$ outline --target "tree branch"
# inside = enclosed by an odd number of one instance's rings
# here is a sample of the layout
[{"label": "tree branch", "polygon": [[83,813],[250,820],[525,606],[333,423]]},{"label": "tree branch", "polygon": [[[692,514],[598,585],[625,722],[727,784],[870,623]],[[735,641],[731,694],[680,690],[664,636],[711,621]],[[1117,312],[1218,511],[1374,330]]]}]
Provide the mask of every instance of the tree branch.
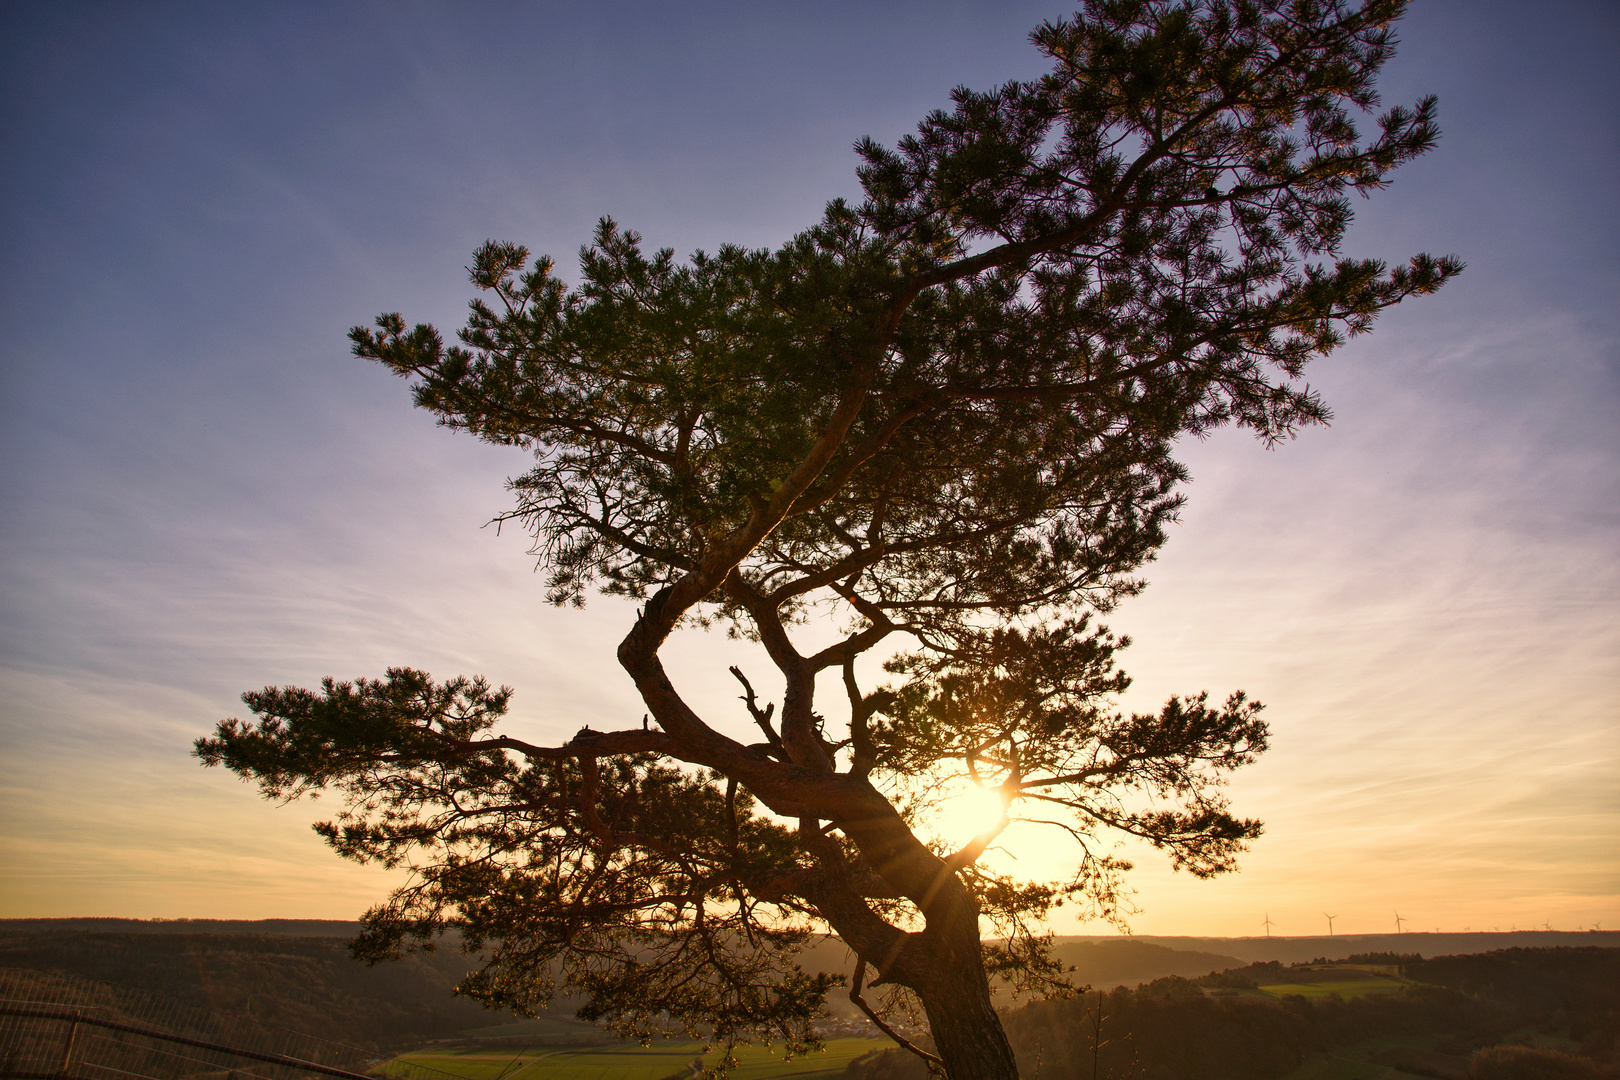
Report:
[{"label": "tree branch", "polygon": [[849,999],[867,1016],[870,1021],[899,1046],[929,1063],[931,1073],[937,1074],[943,1071],[943,1059],[922,1049],[901,1035],[881,1018],[870,1006],[861,993],[867,965],[866,961],[857,956],[855,970],[852,975]]}]

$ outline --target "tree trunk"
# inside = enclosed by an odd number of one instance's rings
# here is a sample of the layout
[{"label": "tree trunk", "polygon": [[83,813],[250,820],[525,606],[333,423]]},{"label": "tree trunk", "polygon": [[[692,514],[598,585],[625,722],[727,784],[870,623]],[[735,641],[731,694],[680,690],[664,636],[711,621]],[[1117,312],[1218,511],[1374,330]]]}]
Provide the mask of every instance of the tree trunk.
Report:
[{"label": "tree trunk", "polygon": [[[983,961],[978,903],[950,866],[921,844],[881,793],[861,779],[865,801],[855,804],[860,811],[839,822],[877,874],[902,892],[924,914],[924,930],[907,934],[881,920],[847,881],[812,898],[822,916],[887,981],[906,986],[918,996],[927,1015],[937,1051],[951,1080],[1018,1080],[1017,1064],[993,1005]],[[814,829],[800,831],[803,841],[832,879],[843,879],[849,873],[842,854]]]},{"label": "tree trunk", "polygon": [[927,1014],[936,1051],[944,1063],[949,1080],[1017,1080],[1018,1068],[1011,1048],[999,1019],[992,1005],[987,982],[980,959],[976,954],[970,964],[941,963],[937,975],[919,995]]},{"label": "tree trunk", "polygon": [[1014,1055],[993,1005],[982,956],[977,906],[952,876],[928,914],[926,928],[921,935],[931,956],[929,976],[916,990],[926,1011],[937,1053],[943,1061],[950,1080],[1017,1080],[1018,1070]]}]

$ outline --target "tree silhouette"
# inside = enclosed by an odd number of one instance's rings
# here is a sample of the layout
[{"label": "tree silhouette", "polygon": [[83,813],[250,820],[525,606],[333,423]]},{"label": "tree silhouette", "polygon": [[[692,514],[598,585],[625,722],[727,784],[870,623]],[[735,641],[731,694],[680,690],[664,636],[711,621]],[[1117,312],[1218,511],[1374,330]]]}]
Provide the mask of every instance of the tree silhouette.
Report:
[{"label": "tree silhouette", "polygon": [[[1351,204],[1436,140],[1433,100],[1387,111],[1363,140],[1354,115],[1371,109],[1401,2],[1097,2],[1030,35],[1054,66],[1044,78],[954,96],[894,148],[859,142],[862,203],[832,202],[820,222],[774,251],[728,247],[681,262],[604,219],[571,288],[518,244],[487,243],[474,254],[472,311],[456,345],[391,313],[352,333],[355,353],[413,380],[416,403],[453,428],[534,454],[507,517],[533,531],[553,604],[578,606],[593,588],[641,601],[616,656],[646,702],[643,721],[543,747],[494,732],[512,691],[396,667],[382,679],[244,694],[256,721],[226,720],[196,751],[283,798],[335,787],[347,809],[319,830],[343,857],[413,866],[413,878],[368,915],[358,951],[379,958],[453,928],[488,961],[462,988],[489,1003],[534,1010],[561,988],[586,996],[582,1014],[643,1037],[670,1021],[717,1039],[779,1038],[802,1051],[833,978],[798,970],[792,953],[812,930],[829,928],[857,953],[856,997],[869,968],[921,1004],[941,1067],[956,1079],[1016,1075],[992,1002],[986,971],[1032,990],[1063,985],[1042,947],[1041,918],[1065,900],[1113,916],[1126,863],[1106,853],[1111,830],[1142,838],[1200,877],[1227,871],[1261,825],[1233,815],[1219,790],[1226,774],[1265,749],[1266,728],[1245,696],[1172,698],[1158,713],[1121,715],[1109,703],[1129,683],[1096,616],[1135,591],[1180,501],[1175,439],[1235,423],[1273,442],[1329,414],[1301,379],[1304,364],[1368,328],[1381,309],[1439,287],[1460,265],[1421,255],[1398,267],[1336,256]],[[783,682],[780,699],[764,705],[739,671],[759,742],[728,738],[679,695],[659,651],[679,625],[718,626],[758,643]],[[1075,873],[1061,881],[1022,881],[985,867],[984,851],[1013,819],[1040,821],[1073,844]],[[918,833],[941,799],[965,783],[999,793],[1002,820],[954,851]],[[863,686],[858,661],[877,650],[891,681]],[[836,625],[833,643],[806,651],[802,624]],[[821,672],[842,677],[841,701],[817,703]]]}]

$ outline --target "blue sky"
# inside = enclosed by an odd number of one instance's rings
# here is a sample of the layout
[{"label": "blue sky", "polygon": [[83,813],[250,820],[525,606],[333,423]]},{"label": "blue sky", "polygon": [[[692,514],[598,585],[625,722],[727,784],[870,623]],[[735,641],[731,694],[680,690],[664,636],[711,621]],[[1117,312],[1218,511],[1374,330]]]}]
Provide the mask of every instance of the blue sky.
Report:
[{"label": "blue sky", "polygon": [[[352,917],[382,895],[384,875],[337,862],[304,826],[322,807],[273,807],[187,757],[187,747],[254,687],[378,673],[392,663],[515,685],[514,728],[543,737],[641,715],[611,653],[628,613],[605,599],[578,613],[546,608],[524,537],[486,527],[522,457],[435,429],[398,381],[349,357],[343,332],[387,309],[454,327],[469,293],[462,266],[487,237],[555,254],[564,272],[603,213],[674,249],[779,243],[815,219],[827,198],[855,194],[853,140],[895,140],[959,84],[981,87],[1042,71],[1026,32],[1064,7],[1027,3],[754,4],[8,4],[0,15],[0,186],[0,825],[0,915]],[[1318,931],[1326,909],[1343,933],[1392,929],[1395,908],[1422,928],[1620,925],[1620,268],[1614,180],[1620,173],[1620,16],[1606,3],[1513,4],[1431,0],[1416,5],[1383,84],[1388,104],[1439,93],[1442,144],[1360,208],[1346,250],[1398,259],[1420,250],[1461,255],[1469,270],[1439,296],[1413,302],[1311,372],[1338,417],[1271,452],[1230,432],[1187,446],[1190,502],[1143,594],[1109,618],[1138,641],[1125,658],[1141,708],[1181,690],[1244,688],[1270,705],[1275,748],[1233,788],[1237,805],[1270,825],[1239,876],[1204,884],[1140,858],[1138,932],[1217,934]],[[677,681],[721,716],[736,712],[724,669],[735,647],[703,638],[675,642]]]}]

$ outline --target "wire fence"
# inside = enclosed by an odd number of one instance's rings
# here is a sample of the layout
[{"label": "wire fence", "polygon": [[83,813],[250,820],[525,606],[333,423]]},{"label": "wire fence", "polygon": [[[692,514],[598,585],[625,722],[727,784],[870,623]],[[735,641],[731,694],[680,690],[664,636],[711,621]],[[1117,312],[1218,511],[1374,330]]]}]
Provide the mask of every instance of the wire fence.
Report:
[{"label": "wire fence", "polygon": [[385,1074],[392,1080],[465,1080],[453,1074],[417,1064],[380,1058],[374,1051],[263,1024],[251,1016],[223,1014],[192,1006],[149,991],[55,973],[0,968],[0,1076],[28,1080],[321,1080],[331,1077],[366,1080]]}]

